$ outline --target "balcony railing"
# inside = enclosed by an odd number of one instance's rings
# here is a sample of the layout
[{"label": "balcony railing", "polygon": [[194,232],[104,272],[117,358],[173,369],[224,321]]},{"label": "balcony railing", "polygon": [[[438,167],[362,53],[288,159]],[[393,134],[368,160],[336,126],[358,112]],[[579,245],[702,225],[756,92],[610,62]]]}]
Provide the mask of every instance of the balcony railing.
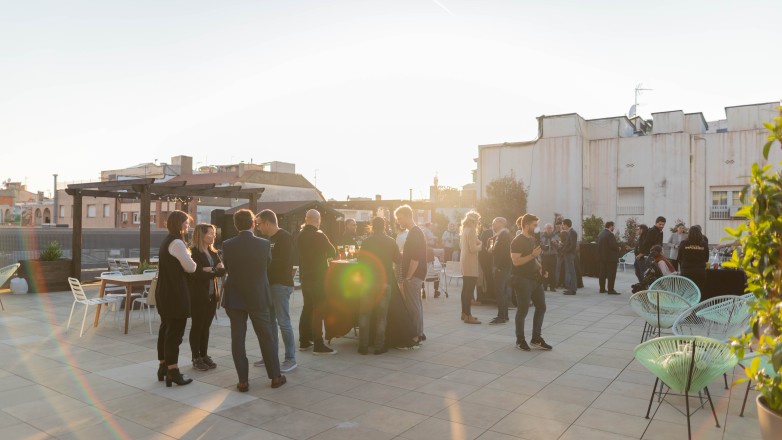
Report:
[{"label": "balcony railing", "polygon": [[710,208],[710,219],[731,219],[736,218],[736,214],[741,207],[742,206],[722,205],[712,205]]},{"label": "balcony railing", "polygon": [[644,215],[644,206],[617,206],[617,215]]}]

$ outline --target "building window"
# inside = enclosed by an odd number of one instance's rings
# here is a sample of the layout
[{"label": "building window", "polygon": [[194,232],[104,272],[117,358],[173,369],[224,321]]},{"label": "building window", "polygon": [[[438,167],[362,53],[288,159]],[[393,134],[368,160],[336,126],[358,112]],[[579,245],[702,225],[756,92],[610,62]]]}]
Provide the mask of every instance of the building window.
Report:
[{"label": "building window", "polygon": [[743,206],[740,199],[741,189],[735,188],[720,189],[712,190],[711,195],[710,219],[729,219],[736,218],[736,215],[739,209]]},{"label": "building window", "polygon": [[64,205],[60,205],[59,208],[59,217],[61,218],[65,218],[65,207]]},{"label": "building window", "polygon": [[140,224],[140,216],[139,212],[133,212],[133,224]]},{"label": "building window", "polygon": [[109,204],[104,204],[103,207],[103,217],[106,218],[107,218],[111,217],[111,205]]},{"label": "building window", "polygon": [[95,218],[96,216],[96,205],[94,204],[88,204],[87,207],[87,217],[90,218]]},{"label": "building window", "polygon": [[151,224],[155,224],[156,222],[156,214],[151,214],[150,217],[150,222]]},{"label": "building window", "polygon": [[644,187],[633,187],[631,188],[618,188],[617,197],[617,215],[627,215],[640,216],[644,215]]},{"label": "building window", "polygon": [[126,212],[122,212],[121,215],[121,220],[123,224],[127,224],[128,222],[128,213]]}]

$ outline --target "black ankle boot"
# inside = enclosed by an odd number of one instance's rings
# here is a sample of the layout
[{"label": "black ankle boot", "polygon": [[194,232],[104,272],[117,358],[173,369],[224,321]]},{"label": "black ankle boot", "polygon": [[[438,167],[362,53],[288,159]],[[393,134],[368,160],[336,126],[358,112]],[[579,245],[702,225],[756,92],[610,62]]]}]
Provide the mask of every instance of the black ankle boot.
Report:
[{"label": "black ankle boot", "polygon": [[192,379],[186,377],[181,374],[179,369],[177,368],[175,369],[168,369],[165,381],[167,387],[171,387],[173,382],[177,384],[181,386],[186,385],[192,382]]},{"label": "black ankle boot", "polygon": [[163,364],[159,364],[159,369],[158,367],[157,375],[158,381],[163,381],[165,380],[167,367],[165,363],[161,363]]}]

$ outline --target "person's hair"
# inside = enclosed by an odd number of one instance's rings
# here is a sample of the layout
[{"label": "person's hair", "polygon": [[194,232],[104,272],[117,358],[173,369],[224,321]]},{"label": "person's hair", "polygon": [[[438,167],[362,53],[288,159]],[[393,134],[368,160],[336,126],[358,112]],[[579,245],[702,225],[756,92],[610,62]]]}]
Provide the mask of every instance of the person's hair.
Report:
[{"label": "person's hair", "polygon": [[698,225],[694,225],[689,228],[688,236],[687,240],[691,243],[700,244],[704,242],[704,238],[701,227]]},{"label": "person's hair", "polygon": [[188,221],[192,221],[192,217],[188,214],[180,210],[174,210],[168,216],[166,224],[168,232],[175,237],[184,241],[183,227]]},{"label": "person's hair", "polygon": [[278,220],[276,215],[273,211],[268,209],[264,209],[257,215],[257,219],[266,223],[270,223],[276,226],[278,225]]},{"label": "person's hair", "polygon": [[609,221],[605,223],[605,228],[607,229],[613,226],[614,226],[615,223],[613,221]]},{"label": "person's hair", "polygon": [[680,227],[685,227],[685,224],[681,222],[680,222],[676,224],[675,228],[678,229]]},{"label": "person's hair", "polygon": [[522,228],[536,221],[539,221],[539,218],[535,215],[530,213],[526,213],[528,214],[524,214],[521,218],[521,222],[520,223]]},{"label": "person's hair", "polygon": [[395,219],[396,217],[397,219],[400,215],[412,218],[413,216],[413,212],[412,208],[408,205],[402,205],[397,208],[394,212]]},{"label": "person's hair", "polygon": [[344,221],[345,226],[346,225],[350,223],[355,224],[356,224],[356,220],[352,218],[349,218]]},{"label": "person's hair", "polygon": [[571,219],[564,219],[563,222],[563,224],[569,228],[573,227],[572,226],[572,222]]},{"label": "person's hair", "polygon": [[[216,229],[214,225],[206,223],[200,223],[194,228],[192,240],[192,247],[202,251],[204,248],[203,240],[205,235],[211,230],[212,232],[216,234]],[[212,252],[217,252],[213,244],[206,245],[206,249]]]},{"label": "person's hair", "polygon": [[658,216],[655,221],[655,223],[662,222],[667,222],[666,218],[662,216]]},{"label": "person's hair", "polygon": [[644,224],[642,224],[638,225],[638,228],[641,229],[642,233],[648,231],[648,226]]},{"label": "person's hair", "polygon": [[241,209],[234,213],[233,217],[234,225],[238,231],[243,231],[251,229],[252,227],[254,216],[252,212],[248,209]]},{"label": "person's hair", "polygon": [[385,218],[378,216],[375,217],[371,219],[371,228],[373,233],[385,233],[386,229],[386,222]]},{"label": "person's hair", "polygon": [[472,229],[478,232],[478,225],[479,227],[481,217],[479,213],[473,210],[467,212],[464,217],[461,223],[461,228],[462,234],[465,230]]},{"label": "person's hair", "polygon": [[675,269],[670,261],[663,253],[663,249],[661,245],[655,245],[650,248],[650,252],[649,256],[653,258],[655,262],[664,261],[672,273]]},{"label": "person's hair", "polygon": [[563,224],[562,223],[562,221],[560,220],[556,220],[554,224],[555,226]]}]

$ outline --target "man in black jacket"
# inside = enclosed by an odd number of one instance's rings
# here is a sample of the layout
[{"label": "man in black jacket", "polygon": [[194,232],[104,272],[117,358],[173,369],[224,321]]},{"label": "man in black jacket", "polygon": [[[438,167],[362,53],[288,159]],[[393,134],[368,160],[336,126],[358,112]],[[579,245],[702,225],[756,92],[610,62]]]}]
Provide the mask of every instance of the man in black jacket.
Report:
[{"label": "man in black jacket", "polygon": [[639,252],[636,256],[636,261],[641,261],[640,265],[641,273],[645,272],[647,268],[646,261],[652,247],[656,245],[662,245],[663,241],[663,229],[666,223],[666,217],[660,216],[655,219],[655,225],[649,228],[645,235],[640,247]]},{"label": "man in black jacket", "polygon": [[336,250],[325,233],[319,230],[321,219],[320,213],[314,209],[310,209],[305,215],[305,224],[297,238],[296,243],[299,257],[300,277],[304,301],[299,326],[300,350],[308,350],[314,344],[313,355],[332,355],[338,352],[332,348],[327,346],[323,340],[323,332],[325,293],[325,279],[328,268],[328,259],[337,257]]},{"label": "man in black jacket", "polygon": [[[605,229],[601,231],[598,237],[598,248],[599,266],[600,270],[599,275],[599,292],[611,294],[615,295],[619,293],[614,290],[620,247],[616,240],[614,233],[614,221],[609,221],[605,223]],[[608,281],[608,289],[606,292],[606,278]]]},{"label": "man in black jacket", "polygon": [[563,222],[563,230],[566,234],[567,239],[563,245],[563,250],[562,248],[565,266],[565,290],[562,294],[569,295],[575,295],[577,287],[577,275],[575,267],[575,261],[578,244],[578,236],[576,232],[572,227],[572,221],[566,218]]},{"label": "man in black jacket", "polygon": [[268,376],[272,381],[272,387],[276,388],[286,383],[286,377],[280,374],[280,366],[273,334],[277,329],[272,327],[271,314],[272,303],[267,273],[267,266],[271,257],[270,241],[255,236],[252,231],[255,225],[254,214],[249,210],[243,209],[234,213],[234,223],[239,234],[223,243],[224,264],[227,274],[227,279],[224,286],[223,306],[231,322],[231,347],[234,363],[239,377],[238,390],[244,392],[249,390],[248,374],[250,369],[246,355],[245,342],[248,316],[258,339]]}]

